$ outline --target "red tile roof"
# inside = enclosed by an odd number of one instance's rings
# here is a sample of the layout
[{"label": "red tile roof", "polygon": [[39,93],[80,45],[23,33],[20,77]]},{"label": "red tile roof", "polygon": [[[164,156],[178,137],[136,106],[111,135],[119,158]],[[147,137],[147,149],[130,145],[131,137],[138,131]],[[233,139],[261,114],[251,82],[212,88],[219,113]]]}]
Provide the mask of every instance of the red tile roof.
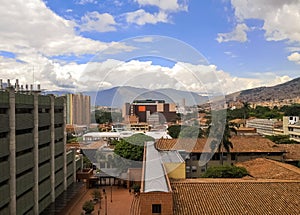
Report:
[{"label": "red tile roof", "polygon": [[300,161],[300,144],[280,144],[280,148],[281,146],[286,152],[285,157],[284,155],[285,160],[290,161]]},{"label": "red tile roof", "polygon": [[260,214],[287,214],[300,215],[300,181],[288,181],[252,180],[236,180],[232,179],[228,180],[198,179],[188,179],[190,180],[178,181],[174,181],[171,183],[173,191],[174,215],[188,215],[211,214],[237,215],[244,214],[251,214],[255,215]]},{"label": "red tile roof", "polygon": [[[233,148],[229,151],[234,152],[240,152],[238,153],[247,152],[266,152],[264,153],[273,152],[283,152],[284,150],[283,148],[268,139],[258,135],[251,136],[234,136],[230,139],[233,144]],[[185,138],[187,139],[160,139],[156,144],[157,149],[162,150],[185,150],[191,152],[197,153],[206,152],[210,152],[209,142],[208,138],[191,139]]]},{"label": "red tile roof", "polygon": [[300,180],[300,168],[295,167],[295,166],[280,162],[264,158],[257,158],[255,159],[235,164],[236,166],[245,167],[248,171],[251,176],[255,178],[268,179],[279,179],[296,180]]}]

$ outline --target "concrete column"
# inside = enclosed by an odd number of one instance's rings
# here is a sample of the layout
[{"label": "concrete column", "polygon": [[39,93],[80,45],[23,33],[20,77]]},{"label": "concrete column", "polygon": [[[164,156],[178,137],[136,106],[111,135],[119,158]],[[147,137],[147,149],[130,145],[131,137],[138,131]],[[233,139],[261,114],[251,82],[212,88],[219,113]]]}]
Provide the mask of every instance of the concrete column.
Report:
[{"label": "concrete column", "polygon": [[284,116],[283,119],[283,129],[284,135],[289,135],[288,127],[289,121],[289,117],[288,116]]},{"label": "concrete column", "polygon": [[63,111],[63,129],[64,133],[63,138],[64,151],[63,152],[63,159],[64,165],[63,163],[64,180],[64,190],[67,190],[67,162],[66,147],[67,137],[66,139],[67,134],[66,129],[66,121],[67,117],[66,112],[67,107],[66,104],[66,98],[64,98]]},{"label": "concrete column", "polygon": [[76,156],[75,158],[76,153],[75,149],[72,149],[73,163],[73,182],[76,182]]},{"label": "concrete column", "polygon": [[50,100],[51,98],[50,116],[51,119],[50,124],[50,129],[51,137],[50,148],[51,160],[50,158],[51,170],[51,174],[50,178],[51,182],[51,201],[54,202],[55,200],[55,139],[54,114],[54,109],[55,99],[53,95],[51,95]]},{"label": "concrete column", "polygon": [[9,142],[9,149],[10,153],[9,157],[10,171],[10,177],[9,181],[10,191],[10,206],[9,204],[10,209],[10,213],[11,215],[15,215],[16,213],[16,135],[15,128],[16,128],[15,124],[16,120],[15,109],[15,93],[13,88],[10,88],[9,91]]},{"label": "concrete column", "polygon": [[38,93],[35,92],[33,95],[34,97],[34,111],[33,109],[34,125],[33,133],[34,141],[33,153],[34,159],[34,171],[33,169],[34,177],[34,185],[33,189],[34,197],[34,214],[38,215],[39,213],[39,156],[38,145],[39,143],[38,138],[39,140],[38,131],[38,114],[39,116],[38,109]]}]

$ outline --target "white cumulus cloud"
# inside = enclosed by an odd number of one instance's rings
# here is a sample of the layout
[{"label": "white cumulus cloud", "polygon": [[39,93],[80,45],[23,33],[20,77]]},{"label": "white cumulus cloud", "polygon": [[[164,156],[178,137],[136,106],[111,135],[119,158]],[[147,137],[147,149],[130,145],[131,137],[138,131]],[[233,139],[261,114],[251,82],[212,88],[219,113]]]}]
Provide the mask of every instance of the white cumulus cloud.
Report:
[{"label": "white cumulus cloud", "polygon": [[0,50],[12,52],[17,55],[29,55],[33,52],[48,56],[71,54],[78,55],[95,53],[108,47],[111,43],[106,43],[82,37],[76,33],[74,29],[76,25],[74,21],[67,20],[57,15],[46,6],[44,2],[35,0],[29,0],[25,1],[19,0],[4,1],[0,5],[0,12],[1,16],[0,23]]},{"label": "white cumulus cloud", "polygon": [[187,2],[185,1],[179,2],[176,0],[135,0],[140,6],[144,6],[148,5],[155,6],[162,10],[169,11],[177,11],[182,10],[186,11],[187,9]]},{"label": "white cumulus cloud", "polygon": [[81,22],[80,29],[82,31],[94,31],[103,32],[116,31],[116,27],[114,27],[118,24],[115,21],[114,17],[110,14],[109,13],[105,13],[101,14],[96,11],[92,12],[90,12],[86,14],[81,18]]},{"label": "white cumulus cloud", "polygon": [[219,33],[217,39],[216,39],[219,43],[232,41],[245,42],[247,41],[247,33],[245,32],[249,31],[249,29],[247,25],[243,23],[244,24],[238,24],[232,32],[226,33]]},{"label": "white cumulus cloud", "polygon": [[110,59],[103,62],[92,62],[86,66],[85,70],[81,72],[81,76],[78,83],[78,87],[87,90],[97,90],[99,86],[104,87],[129,86],[150,89],[152,90],[164,88],[170,88],[187,91],[196,92],[203,94],[218,94],[222,93],[227,94],[246,89],[263,86],[271,86],[291,80],[291,78],[287,76],[279,76],[274,73],[258,73],[249,78],[233,76],[227,72],[219,69],[214,65],[194,65],[189,63],[179,62],[172,67],[166,67],[157,65],[153,65],[151,61],[142,62],[144,61],[133,60],[126,62]]},{"label": "white cumulus cloud", "polygon": [[96,4],[97,2],[97,0],[78,0],[74,3],[82,5],[89,4]]},{"label": "white cumulus cloud", "polygon": [[129,23],[133,23],[139,25],[151,24],[155,24],[160,22],[164,23],[168,23],[169,22],[168,15],[164,12],[161,11],[153,14],[149,13],[142,9],[140,9],[138,10],[133,12],[129,12],[125,14],[126,20]]},{"label": "white cumulus cloud", "polygon": [[256,19],[263,20],[263,26],[262,28],[265,32],[265,36],[267,40],[273,41],[286,40],[300,42],[300,0],[287,0],[283,1],[279,0],[250,0],[252,1],[244,0],[231,0],[231,4],[235,10],[235,15],[240,22],[242,22],[248,19]]},{"label": "white cumulus cloud", "polygon": [[291,54],[287,57],[289,61],[292,61],[297,63],[300,64],[300,53],[299,52],[295,52]]}]

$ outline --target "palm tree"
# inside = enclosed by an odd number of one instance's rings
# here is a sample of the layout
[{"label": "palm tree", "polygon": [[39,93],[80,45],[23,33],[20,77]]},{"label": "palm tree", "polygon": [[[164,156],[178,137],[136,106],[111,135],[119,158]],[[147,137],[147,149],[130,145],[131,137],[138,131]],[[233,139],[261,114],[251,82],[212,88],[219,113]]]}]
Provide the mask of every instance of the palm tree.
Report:
[{"label": "palm tree", "polygon": [[226,120],[224,128],[223,136],[222,137],[221,142],[218,149],[219,154],[221,154],[220,162],[222,166],[223,164],[223,152],[222,148],[224,148],[228,154],[231,151],[229,150],[233,148],[233,145],[230,139],[233,136],[230,134],[234,133],[237,134],[237,131],[233,125],[234,124],[229,123],[228,120]]},{"label": "palm tree", "polygon": [[237,131],[233,123],[229,123],[227,119],[225,122],[223,134],[220,130],[222,129],[222,127],[221,122],[219,122],[213,127],[214,129],[212,132],[212,126],[210,125],[208,129],[210,131],[207,133],[213,132],[216,133],[212,135],[217,139],[212,140],[211,145],[212,152],[216,148],[218,141],[216,141],[221,139],[220,145],[219,143],[218,148],[218,153],[220,156],[220,164],[223,165],[223,152],[222,148],[224,148],[228,154],[233,147],[233,145],[231,141],[230,142],[231,134],[233,133],[237,134]]},{"label": "palm tree", "polygon": [[246,100],[246,102],[242,102],[243,106],[244,114],[244,127],[246,124],[246,116],[247,116],[250,109],[250,102],[249,104]]}]

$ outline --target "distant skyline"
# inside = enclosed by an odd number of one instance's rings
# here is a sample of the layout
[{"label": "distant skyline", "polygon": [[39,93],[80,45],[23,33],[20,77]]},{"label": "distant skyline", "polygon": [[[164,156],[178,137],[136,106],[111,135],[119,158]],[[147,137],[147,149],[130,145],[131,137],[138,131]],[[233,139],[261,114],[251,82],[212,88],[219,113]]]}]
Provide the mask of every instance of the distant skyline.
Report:
[{"label": "distant skyline", "polygon": [[[211,79],[210,73],[216,74],[225,94],[249,88],[274,85],[288,81],[299,76],[300,66],[300,1],[294,0],[281,1],[277,0],[223,0],[219,1],[179,0],[115,0],[111,1],[97,0],[70,0],[66,1],[54,0],[43,1],[39,0],[12,0],[1,3],[0,8],[1,15],[0,24],[0,79],[19,79],[21,83],[40,83],[43,88],[61,90],[66,89],[75,91],[96,89],[101,83],[101,74],[89,70],[92,66],[87,66],[91,59],[106,48],[113,46],[116,53],[129,53],[140,48],[120,41],[139,36],[140,42],[152,44],[153,39],[150,35],[159,35],[176,39],[192,47],[204,56],[208,63],[205,68],[201,65],[190,65],[193,72],[206,71],[199,82],[212,83],[217,79]],[[105,80],[105,89],[122,84],[136,87],[159,88],[173,88],[198,92],[203,92],[203,88],[193,82],[184,67],[191,62],[174,62],[159,58],[147,56],[135,59],[129,59],[125,62],[112,58],[94,65],[95,69],[109,70],[113,68],[118,71]],[[141,70],[153,78],[139,78],[134,81],[124,83],[124,78],[138,76]],[[85,74],[89,74],[93,82],[84,79]],[[123,82],[109,81],[121,78]],[[179,88],[178,80],[182,81]],[[121,65],[116,69],[115,65]]]}]

